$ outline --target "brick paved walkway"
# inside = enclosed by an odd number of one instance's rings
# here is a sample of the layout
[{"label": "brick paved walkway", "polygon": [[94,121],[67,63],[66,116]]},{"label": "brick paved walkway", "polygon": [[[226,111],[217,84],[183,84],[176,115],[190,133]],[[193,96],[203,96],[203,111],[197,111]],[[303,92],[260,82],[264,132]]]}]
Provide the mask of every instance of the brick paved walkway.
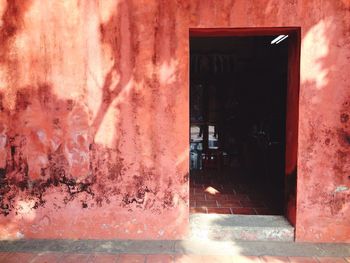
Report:
[{"label": "brick paved walkway", "polygon": [[72,263],[94,262],[99,263],[146,263],[168,263],[172,262],[181,263],[214,263],[218,262],[229,263],[272,262],[310,263],[318,263],[316,262],[323,263],[350,263],[350,258],[332,257],[294,257],[272,256],[235,256],[213,255],[166,255],[158,254],[154,255],[132,254],[117,254],[95,253],[88,254],[70,253],[53,253],[49,252],[43,253],[27,253],[12,252],[8,253],[0,253],[0,262],[7,263],[49,263],[53,262]]}]

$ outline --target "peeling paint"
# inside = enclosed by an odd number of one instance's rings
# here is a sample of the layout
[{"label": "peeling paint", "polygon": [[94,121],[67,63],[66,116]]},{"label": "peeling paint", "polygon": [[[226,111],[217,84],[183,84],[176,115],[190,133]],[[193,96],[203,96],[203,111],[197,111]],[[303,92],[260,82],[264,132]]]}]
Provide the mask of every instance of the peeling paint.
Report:
[{"label": "peeling paint", "polygon": [[337,186],[335,190],[334,189],[334,193],[341,192],[349,190],[349,187],[342,185],[341,186]]}]

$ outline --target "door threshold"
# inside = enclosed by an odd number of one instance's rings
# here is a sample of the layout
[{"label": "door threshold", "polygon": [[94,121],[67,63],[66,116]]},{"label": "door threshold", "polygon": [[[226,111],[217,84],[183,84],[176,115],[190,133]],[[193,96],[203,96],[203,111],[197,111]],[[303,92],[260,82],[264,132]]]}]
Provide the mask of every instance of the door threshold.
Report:
[{"label": "door threshold", "polygon": [[294,228],[283,215],[240,215],[218,214],[190,214],[190,228],[189,239],[196,239],[225,240],[225,241],[232,240],[263,241],[294,241]]}]

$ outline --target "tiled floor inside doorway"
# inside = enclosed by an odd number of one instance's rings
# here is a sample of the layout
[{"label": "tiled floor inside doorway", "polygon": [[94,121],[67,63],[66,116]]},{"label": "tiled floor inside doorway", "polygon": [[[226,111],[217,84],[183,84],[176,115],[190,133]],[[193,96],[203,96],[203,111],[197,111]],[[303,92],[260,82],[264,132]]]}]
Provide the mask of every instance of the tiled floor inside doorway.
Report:
[{"label": "tiled floor inside doorway", "polygon": [[246,177],[244,173],[237,168],[223,171],[214,170],[198,171],[191,171],[190,186],[190,213],[206,213],[229,214],[245,214],[252,215],[256,214],[261,215],[279,215],[283,214],[272,194],[271,189],[268,189],[268,186],[260,183],[253,183]]}]

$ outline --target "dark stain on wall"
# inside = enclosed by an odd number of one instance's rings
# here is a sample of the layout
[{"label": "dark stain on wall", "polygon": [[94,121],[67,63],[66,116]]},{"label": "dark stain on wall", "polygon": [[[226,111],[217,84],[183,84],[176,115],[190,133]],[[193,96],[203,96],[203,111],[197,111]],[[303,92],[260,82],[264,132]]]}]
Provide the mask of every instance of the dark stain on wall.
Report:
[{"label": "dark stain on wall", "polygon": [[338,140],[340,145],[344,147],[349,147],[350,145],[350,133],[345,130],[346,129],[341,128],[337,130]]},{"label": "dark stain on wall", "polygon": [[[101,159],[91,163],[91,174],[86,177],[83,181],[73,178],[68,172],[68,163],[64,155],[63,148],[61,144],[55,152],[48,154],[49,165],[41,170],[41,178],[33,180],[28,177],[28,165],[21,151],[26,142],[25,137],[17,135],[9,140],[9,144],[8,148],[11,154],[5,169],[0,169],[0,214],[7,215],[12,211],[16,213],[15,208],[15,198],[20,192],[25,195],[27,199],[35,201],[32,209],[36,209],[45,205],[47,201],[44,195],[54,188],[60,189],[64,196],[64,205],[79,197],[83,208],[97,206],[101,207],[104,203],[109,204],[111,196],[121,195],[121,206],[127,207],[132,204],[136,204],[135,208],[151,209],[158,199],[162,200],[162,207],[166,209],[173,206],[173,194],[171,190],[167,190],[164,197],[160,197],[157,192],[157,188],[153,189],[147,186],[147,176],[139,175],[135,175],[127,187],[121,183],[124,169],[122,164],[107,164],[108,176],[107,180],[98,180],[100,171],[96,164],[101,164]],[[92,151],[103,151],[100,146],[92,145]],[[151,192],[151,196],[145,197]]]},{"label": "dark stain on wall", "polygon": [[349,119],[349,114],[345,113],[343,113],[340,115],[340,119],[341,123],[347,123]]},{"label": "dark stain on wall", "polygon": [[[2,114],[9,120],[19,114],[27,114],[32,112],[31,107],[39,107],[39,116],[43,114],[51,121],[38,129],[46,129],[48,133],[54,133],[63,134],[58,147],[50,147],[48,142],[42,142],[36,137],[31,137],[37,132],[36,127],[17,129],[15,133],[11,129],[6,132],[6,167],[0,167],[0,214],[7,216],[11,213],[16,213],[16,200],[23,197],[33,203],[32,209],[37,209],[46,205],[49,199],[47,195],[57,190],[63,195],[63,204],[59,201],[53,204],[56,209],[76,199],[80,201],[82,208],[87,209],[95,206],[100,207],[111,202],[111,198],[118,198],[121,207],[127,207],[129,211],[136,209],[148,209],[158,214],[161,209],[166,209],[174,206],[173,201],[173,192],[169,189],[165,194],[161,192],[156,173],[154,169],[141,167],[138,174],[132,176],[128,175],[129,164],[125,162],[118,148],[108,148],[92,141],[87,144],[86,150],[89,157],[89,166],[86,173],[75,177],[71,174],[71,165],[67,156],[67,150],[71,150],[70,147],[79,147],[84,144],[84,138],[80,136],[75,145],[66,140],[73,140],[66,134],[69,134],[69,114],[84,113],[84,106],[73,100],[60,100],[51,92],[52,88],[51,84],[44,83],[34,87],[25,87],[20,89],[15,96],[15,116],[9,115],[10,110],[4,109]],[[34,144],[40,148],[40,152],[46,152],[47,164],[40,167],[39,174],[34,174],[33,169],[30,165],[28,159],[32,153],[27,150]],[[168,186],[171,187],[171,179]],[[0,99],[4,95],[0,94]],[[27,121],[31,122],[30,117]]]},{"label": "dark stain on wall", "polygon": [[338,193],[339,194],[334,194],[330,199],[329,203],[328,204],[331,210],[331,214],[334,215],[340,213],[343,207],[348,201],[350,197],[350,194],[346,194]]},{"label": "dark stain on wall", "polygon": [[325,141],[325,145],[329,146],[331,141],[330,138],[326,138]]}]

